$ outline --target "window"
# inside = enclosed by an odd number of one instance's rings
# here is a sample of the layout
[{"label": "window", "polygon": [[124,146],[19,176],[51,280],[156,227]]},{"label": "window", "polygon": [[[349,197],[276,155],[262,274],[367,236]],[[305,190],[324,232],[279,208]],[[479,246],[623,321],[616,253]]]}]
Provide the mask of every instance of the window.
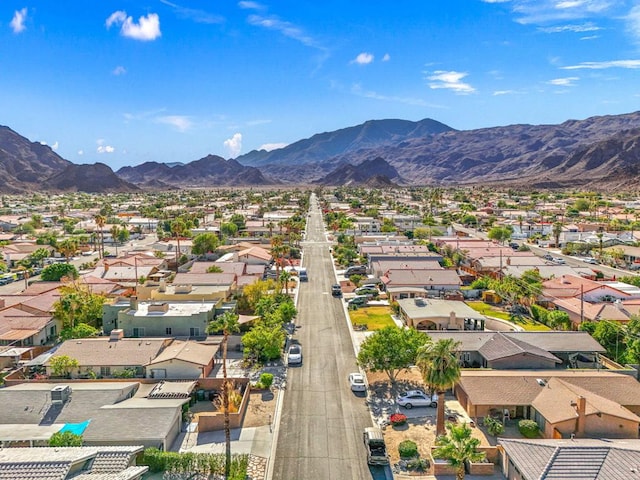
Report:
[{"label": "window", "polygon": [[197,327],[191,327],[190,330],[190,336],[192,337],[199,336],[200,334],[200,329]]},{"label": "window", "polygon": [[100,375],[103,377],[107,377],[111,376],[111,372],[110,367],[106,366],[107,367],[104,366],[100,367]]},{"label": "window", "polygon": [[165,330],[165,334],[168,335],[172,335],[172,328],[170,327],[166,327]]},{"label": "window", "polygon": [[145,329],[141,327],[134,327],[133,330],[133,337],[137,338],[139,337],[143,337],[145,334]]}]

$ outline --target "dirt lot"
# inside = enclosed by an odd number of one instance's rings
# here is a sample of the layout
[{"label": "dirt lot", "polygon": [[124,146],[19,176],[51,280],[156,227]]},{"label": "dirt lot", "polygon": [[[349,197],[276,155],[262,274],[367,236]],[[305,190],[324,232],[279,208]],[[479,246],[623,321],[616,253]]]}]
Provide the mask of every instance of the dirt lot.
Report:
[{"label": "dirt lot", "polygon": [[[427,409],[428,415],[416,418],[409,418],[407,424],[399,427],[387,426],[384,431],[384,435],[392,465],[400,460],[398,449],[399,444],[405,440],[413,440],[418,446],[418,450],[421,458],[428,458],[431,447],[435,441],[436,422],[435,409]],[[388,378],[385,373],[375,373],[369,372],[367,376],[370,391],[370,395],[385,398],[392,398],[393,396]],[[425,389],[419,373],[416,369],[408,372],[402,372],[398,377],[396,393],[412,389]],[[481,440],[482,445],[489,445],[489,442],[481,430],[473,427],[473,435]],[[401,409],[401,413],[407,413],[405,409]],[[452,411],[450,415],[456,415]]]},{"label": "dirt lot", "polygon": [[268,425],[275,413],[277,395],[278,391],[274,389],[270,391],[262,390],[253,390],[250,395],[248,406],[245,415],[243,423],[243,427],[256,427]]}]

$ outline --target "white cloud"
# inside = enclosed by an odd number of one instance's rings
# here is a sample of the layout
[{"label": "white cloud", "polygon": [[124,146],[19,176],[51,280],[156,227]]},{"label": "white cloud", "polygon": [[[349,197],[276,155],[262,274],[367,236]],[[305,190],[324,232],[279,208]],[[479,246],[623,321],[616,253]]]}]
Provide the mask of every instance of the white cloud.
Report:
[{"label": "white cloud", "polygon": [[116,66],[112,71],[111,73],[116,76],[118,76],[126,74],[127,72],[124,66]]},{"label": "white cloud", "polygon": [[99,145],[97,148],[97,153],[99,154],[108,153],[112,153],[116,150],[115,149],[113,146],[105,145]]},{"label": "white cloud", "polygon": [[264,9],[263,5],[259,4],[258,2],[250,1],[240,1],[239,3],[238,1],[238,6],[243,9],[247,9],[262,10]]},{"label": "white cloud", "polygon": [[107,29],[114,25],[120,25],[120,34],[125,37],[143,41],[151,41],[161,36],[159,17],[157,14],[153,13],[140,17],[137,24],[130,15],[128,17],[125,11],[116,11],[110,15],[105,22]]},{"label": "white cloud", "polygon": [[114,152],[115,148],[114,147],[109,145],[105,145],[105,140],[103,139],[99,139],[95,142],[97,143],[97,148],[96,150],[98,154],[109,154]]},{"label": "white cloud", "polygon": [[551,85],[557,86],[561,86],[570,87],[575,86],[575,82],[579,80],[579,77],[566,77],[562,78],[558,78],[550,80],[547,83]]},{"label": "white cloud", "polygon": [[388,53],[385,53],[382,59],[383,62],[385,62],[389,61],[391,57],[390,56]]},{"label": "white cloud", "polygon": [[222,23],[225,21],[224,17],[206,12],[205,10],[194,9],[175,4],[166,0],[159,0],[164,4],[173,8],[175,11],[178,17],[191,20],[197,23],[208,24],[217,24]]},{"label": "white cloud", "polygon": [[429,87],[433,89],[448,89],[453,91],[458,94],[468,94],[476,92],[475,88],[467,83],[462,82],[462,79],[469,75],[465,72],[447,71],[438,70],[433,72],[426,77],[430,82]]},{"label": "white cloud", "polygon": [[242,149],[242,133],[235,133],[232,137],[224,141],[224,145],[228,152],[231,158],[237,157],[240,153]]},{"label": "white cloud", "polygon": [[547,33],[561,33],[566,32],[581,33],[585,32],[598,31],[603,29],[601,28],[591,22],[588,22],[583,24],[571,24],[549,27],[542,27],[538,29],[541,31]]},{"label": "white cloud", "polygon": [[617,68],[636,69],[640,68],[640,60],[615,60],[613,61],[591,62],[582,62],[576,65],[560,67],[562,69],[568,70],[585,69],[600,69]]},{"label": "white cloud", "polygon": [[59,147],[59,143],[60,142],[56,141],[51,145],[51,149],[54,151],[57,151]]},{"label": "white cloud", "polygon": [[77,155],[81,156],[84,155],[84,151],[82,150],[78,150]]},{"label": "white cloud", "polygon": [[517,94],[518,92],[514,90],[496,90],[498,91],[494,91],[492,95],[495,96],[508,95]]},{"label": "white cloud", "polygon": [[155,122],[169,125],[173,127],[180,132],[184,132],[190,129],[193,125],[190,117],[181,115],[167,115],[155,118]]},{"label": "white cloud", "polygon": [[625,18],[625,20],[627,23],[627,30],[638,42],[640,39],[640,4],[631,9]]},{"label": "white cloud", "polygon": [[[547,25],[554,22],[572,21],[600,16],[611,16],[613,10],[621,5],[621,2],[614,0],[513,0],[508,3],[508,7],[516,17],[515,21],[521,24],[532,24]],[[489,1],[483,0],[487,3],[507,3],[498,1]]]},{"label": "white cloud", "polygon": [[268,143],[260,146],[258,149],[259,150],[271,151],[283,148],[287,146],[289,144],[285,143]]},{"label": "white cloud", "polygon": [[409,105],[433,108],[442,108],[441,106],[429,103],[420,98],[406,97],[391,96],[380,94],[374,91],[364,90],[358,83],[351,86],[351,93],[360,97],[372,99]]},{"label": "white cloud", "polygon": [[14,15],[10,23],[10,25],[14,33],[17,34],[23,32],[26,28],[24,24],[27,16],[27,9],[26,7],[19,10],[15,11]]},{"label": "white cloud", "polygon": [[360,65],[364,65],[372,63],[374,60],[374,55],[370,53],[365,52],[359,53],[355,59],[351,61],[351,63],[355,63]]}]

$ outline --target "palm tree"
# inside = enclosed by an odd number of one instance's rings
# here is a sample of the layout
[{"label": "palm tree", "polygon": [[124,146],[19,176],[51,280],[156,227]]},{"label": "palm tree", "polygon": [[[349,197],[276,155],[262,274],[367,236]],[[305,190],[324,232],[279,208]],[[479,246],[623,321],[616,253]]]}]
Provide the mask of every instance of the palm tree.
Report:
[{"label": "palm tree", "polygon": [[60,252],[65,258],[68,264],[69,262],[69,258],[75,254],[78,249],[78,244],[76,238],[69,238],[60,242],[57,247]]},{"label": "palm tree", "polygon": [[434,457],[448,460],[449,464],[456,469],[456,480],[463,480],[465,477],[465,463],[483,461],[486,455],[485,452],[479,452],[477,449],[480,444],[480,440],[472,437],[472,429],[466,424],[458,424],[447,422],[446,427],[448,435],[439,436],[436,440],[436,448],[432,452]]},{"label": "palm tree", "polygon": [[104,257],[104,235],[103,228],[106,222],[106,218],[102,215],[96,215],[94,218],[96,224],[99,229],[100,240],[99,257],[102,258]]},{"label": "palm tree", "polygon": [[177,243],[176,254],[176,272],[178,272],[179,257],[180,247],[180,239],[186,230],[186,225],[181,219],[177,219],[171,222],[171,230],[173,234],[176,238]]},{"label": "palm tree", "polygon": [[563,229],[562,223],[558,222],[554,222],[552,229],[553,234],[555,239],[555,246],[559,248],[559,239],[562,232],[562,227]]},{"label": "palm tree", "polygon": [[118,254],[118,238],[119,228],[117,225],[113,225],[110,229],[109,231],[112,237],[112,241],[115,245],[116,251],[115,253],[117,258]]},{"label": "palm tree", "polygon": [[222,395],[224,415],[224,424],[226,448],[225,449],[225,478],[229,478],[231,462],[231,440],[230,427],[229,404],[230,383],[227,377],[227,343],[229,335],[239,331],[238,315],[230,312],[226,312],[208,325],[208,333],[213,333],[222,331],[223,336],[222,345],[223,390]]},{"label": "palm tree", "polygon": [[424,383],[431,389],[438,393],[437,412],[437,423],[436,434],[440,435],[444,434],[445,428],[444,424],[445,410],[445,391],[453,386],[460,379],[460,370],[459,361],[456,352],[461,344],[449,338],[440,340],[436,342],[429,342],[418,349],[416,363],[421,372]]},{"label": "palm tree", "polygon": [[289,293],[288,291],[289,283],[289,282],[292,276],[290,272],[285,270],[281,272],[279,277],[278,277],[281,284],[284,284],[285,288],[285,292],[288,297]]}]

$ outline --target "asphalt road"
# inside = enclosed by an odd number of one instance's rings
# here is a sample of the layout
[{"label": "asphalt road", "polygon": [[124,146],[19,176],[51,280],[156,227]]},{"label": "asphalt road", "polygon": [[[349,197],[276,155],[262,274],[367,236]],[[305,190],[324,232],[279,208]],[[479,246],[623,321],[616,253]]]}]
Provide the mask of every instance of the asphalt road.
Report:
[{"label": "asphalt road", "polygon": [[289,368],[280,423],[272,479],[332,479],[337,480],[383,478],[378,468],[370,469],[366,462],[366,454],[362,439],[363,428],[373,425],[363,396],[357,396],[350,391],[347,380],[348,374],[357,370],[354,351],[341,299],[330,296],[330,287],[336,281],[329,251],[330,245],[325,238],[321,212],[317,204],[315,195],[312,195],[311,213],[307,226],[307,238],[304,244],[304,265],[308,270],[309,281],[300,285],[297,322],[299,326],[293,339],[303,346],[303,365]]}]

